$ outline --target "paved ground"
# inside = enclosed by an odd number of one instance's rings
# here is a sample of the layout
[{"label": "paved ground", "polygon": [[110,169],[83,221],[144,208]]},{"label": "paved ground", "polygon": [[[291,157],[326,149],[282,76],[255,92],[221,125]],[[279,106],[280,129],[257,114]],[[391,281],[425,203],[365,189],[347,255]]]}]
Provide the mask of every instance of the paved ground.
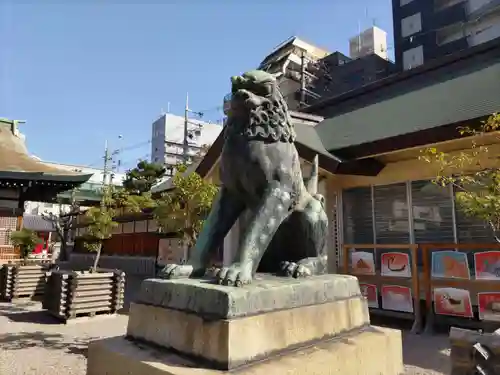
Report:
[{"label": "paved ground", "polygon": [[[121,335],[125,332],[128,317],[124,314],[112,319],[99,320],[62,325],[48,317],[41,309],[39,304],[34,302],[24,302],[14,304],[0,303],[0,375],[85,375],[86,363],[86,350],[88,341],[98,338]],[[406,368],[406,375],[436,375],[449,374],[448,366],[449,352],[447,339],[446,335],[438,336],[419,336],[404,334],[404,356]],[[129,280],[126,295],[126,303],[130,300],[139,286],[139,280]]]}]

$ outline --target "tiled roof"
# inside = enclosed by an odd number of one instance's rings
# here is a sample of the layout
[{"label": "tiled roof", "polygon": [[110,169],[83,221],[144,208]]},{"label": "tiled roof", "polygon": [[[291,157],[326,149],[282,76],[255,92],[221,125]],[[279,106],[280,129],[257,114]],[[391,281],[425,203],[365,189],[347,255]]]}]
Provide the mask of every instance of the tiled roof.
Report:
[{"label": "tiled roof", "polygon": [[22,178],[24,175],[37,180],[58,180],[70,182],[83,182],[88,180],[92,176],[68,171],[49,166],[33,158],[29,155],[25,145],[24,137],[18,132],[16,123],[10,120],[0,119],[0,176],[7,178]]},{"label": "tiled roof", "polygon": [[52,222],[46,220],[40,215],[25,214],[23,216],[23,228],[41,232],[52,232],[56,230]]},{"label": "tiled roof", "polygon": [[428,85],[407,92],[325,120],[315,127],[325,149],[333,152],[340,149],[388,138],[474,119],[489,115],[500,110],[500,58],[468,69],[451,73],[444,76]]}]

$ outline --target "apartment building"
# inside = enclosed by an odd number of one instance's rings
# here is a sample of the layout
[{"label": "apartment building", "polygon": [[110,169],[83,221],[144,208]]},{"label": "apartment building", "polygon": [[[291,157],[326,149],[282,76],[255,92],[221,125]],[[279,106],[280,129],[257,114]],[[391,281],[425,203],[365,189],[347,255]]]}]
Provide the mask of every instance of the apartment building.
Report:
[{"label": "apartment building", "polygon": [[[184,117],[175,115],[168,113],[164,113],[152,124],[151,153],[151,162],[163,164],[167,167],[167,172],[172,172],[174,167],[184,160],[184,135],[185,121]],[[222,125],[202,121],[190,118],[188,121],[188,154],[189,158],[196,156],[204,145],[211,145],[222,130]]]},{"label": "apartment building", "polygon": [[395,58],[398,69],[403,70],[411,69],[421,65],[430,60],[484,43],[493,39],[500,37],[500,0],[393,0],[393,13]]}]

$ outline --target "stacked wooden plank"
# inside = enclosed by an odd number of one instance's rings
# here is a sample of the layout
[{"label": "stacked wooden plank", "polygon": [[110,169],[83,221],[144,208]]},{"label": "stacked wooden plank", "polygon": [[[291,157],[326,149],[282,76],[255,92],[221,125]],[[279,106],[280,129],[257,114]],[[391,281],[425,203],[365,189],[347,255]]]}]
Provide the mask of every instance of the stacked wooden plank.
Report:
[{"label": "stacked wooden plank", "polygon": [[51,272],[47,282],[47,289],[44,297],[43,306],[54,316],[64,321],[84,316],[94,316],[98,314],[116,314],[123,306],[125,283],[125,273],[118,270],[105,270],[101,269],[96,272],[80,271],[69,271],[59,270]]},{"label": "stacked wooden plank", "polygon": [[49,268],[49,264],[4,264],[0,266],[0,295],[2,299],[10,301],[15,298],[32,297],[42,295],[45,290],[46,274]]}]

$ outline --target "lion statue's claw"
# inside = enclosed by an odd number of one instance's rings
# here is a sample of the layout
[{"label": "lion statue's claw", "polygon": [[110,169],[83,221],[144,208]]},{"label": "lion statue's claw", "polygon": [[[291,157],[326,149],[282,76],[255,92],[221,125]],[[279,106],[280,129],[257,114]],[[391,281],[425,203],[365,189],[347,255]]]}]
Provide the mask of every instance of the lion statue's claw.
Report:
[{"label": "lion statue's claw", "polygon": [[224,267],[220,269],[216,276],[216,282],[221,285],[240,287],[248,284],[252,282],[252,274],[244,268],[236,265],[228,267]]},{"label": "lion statue's claw", "polygon": [[280,267],[282,274],[288,277],[298,278],[302,278],[307,277],[312,275],[312,273],[310,269],[305,266],[294,262],[290,262],[286,261],[281,263],[281,267]]},{"label": "lion statue's claw", "polygon": [[192,274],[194,270],[193,266],[189,265],[168,264],[159,272],[158,277],[165,279],[170,279],[189,278]]}]

